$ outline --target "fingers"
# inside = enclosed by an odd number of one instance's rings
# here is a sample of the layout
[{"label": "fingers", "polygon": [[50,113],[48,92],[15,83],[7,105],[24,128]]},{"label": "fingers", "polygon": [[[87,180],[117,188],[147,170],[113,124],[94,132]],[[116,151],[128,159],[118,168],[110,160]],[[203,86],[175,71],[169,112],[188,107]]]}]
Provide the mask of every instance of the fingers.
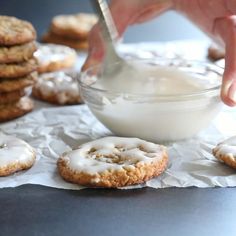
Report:
[{"label": "fingers", "polygon": [[226,53],[225,58],[225,69],[223,77],[221,92],[221,97],[224,103],[230,106],[236,106],[236,16],[229,16],[231,17],[227,17],[219,19],[215,22],[215,30],[223,40],[225,44]]},{"label": "fingers", "polygon": [[[111,0],[110,8],[119,36],[121,36],[129,25],[137,23],[143,22],[150,19],[164,11],[168,9],[172,6],[172,0],[139,0]],[[96,64],[100,63],[103,59],[105,53],[105,49],[103,41],[100,32],[98,23],[92,30],[89,36],[89,45],[88,56],[82,68],[84,70]]]},{"label": "fingers", "polygon": [[145,7],[140,7],[140,10],[130,23],[131,24],[133,24],[142,23],[152,19],[164,12],[173,7],[173,1],[169,0],[160,0],[158,1],[150,1],[150,3]]},{"label": "fingers", "polygon": [[[105,48],[104,44],[100,30],[99,23],[94,26],[89,35],[89,45],[88,56],[83,66],[82,67],[82,71],[83,71],[90,67],[100,63],[103,60],[105,52]],[[123,0],[115,1],[113,0],[111,3],[110,8],[114,22],[116,26],[119,36],[121,36],[122,35],[129,24],[131,18],[133,14],[132,13],[137,9],[135,8],[137,4],[129,5],[129,2]]]}]

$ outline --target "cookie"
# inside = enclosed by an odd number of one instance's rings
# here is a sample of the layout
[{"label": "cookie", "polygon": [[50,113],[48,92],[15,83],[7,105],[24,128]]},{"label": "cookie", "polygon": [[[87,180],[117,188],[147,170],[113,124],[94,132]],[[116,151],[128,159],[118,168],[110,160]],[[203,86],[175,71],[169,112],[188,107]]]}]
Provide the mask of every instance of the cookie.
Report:
[{"label": "cookie", "polygon": [[212,151],[213,155],[220,161],[225,163],[227,165],[231,167],[236,169],[236,136],[235,136],[228,139],[223,142],[219,143]]},{"label": "cookie", "polygon": [[55,16],[52,20],[50,30],[55,34],[59,36],[61,36],[65,38],[74,39],[84,40],[88,38],[88,35],[92,27],[94,26],[98,19],[95,14],[80,13],[79,14],[71,15],[61,15]]},{"label": "cookie", "polygon": [[0,47],[0,63],[14,63],[26,61],[33,57],[33,54],[36,50],[37,49],[36,44],[35,42],[30,42],[25,44],[8,47]]},{"label": "cookie", "polygon": [[36,153],[35,151],[29,144],[22,140],[12,136],[5,135],[1,133],[0,136],[0,176],[7,176],[16,172],[27,169],[31,168],[35,162],[36,157]]},{"label": "cookie", "polygon": [[17,90],[21,90],[27,87],[31,86],[36,82],[37,78],[38,77],[37,72],[32,72],[32,73],[26,76],[26,77],[11,79],[6,79],[0,78],[0,93],[12,92],[13,91]]},{"label": "cookie", "polygon": [[58,160],[57,165],[60,174],[66,181],[86,186],[114,188],[137,184],[142,183],[161,174],[166,169],[168,162],[168,158],[165,147],[136,138],[106,137],[82,145],[77,149],[64,153]]},{"label": "cookie", "polygon": [[64,38],[56,35],[50,32],[47,32],[42,38],[42,42],[47,43],[57,44],[62,45],[69,46],[67,47],[73,48],[77,50],[87,50],[89,45],[87,40],[82,40],[84,41],[70,39]]},{"label": "cookie", "polygon": [[214,44],[212,44],[208,49],[208,58],[213,61],[216,61],[221,59],[225,57],[225,50]]},{"label": "cookie", "polygon": [[38,62],[38,69],[37,69],[39,73],[43,73],[56,71],[73,67],[76,63],[77,55],[75,50],[66,46],[53,44],[40,44],[37,51],[34,55]]},{"label": "cookie", "polygon": [[24,62],[18,63],[4,64],[0,64],[0,78],[16,78],[25,76],[29,74],[37,69],[37,63],[36,59],[33,58],[29,60]]},{"label": "cookie", "polygon": [[36,39],[36,33],[34,27],[29,22],[15,18],[16,17],[6,16],[0,16],[0,45],[5,46],[9,46],[14,45],[23,44],[27,43]]},{"label": "cookie", "polygon": [[15,103],[0,105],[0,122],[8,121],[22,116],[33,110],[34,104],[33,106],[33,102],[30,98],[26,97],[22,97],[20,100]]},{"label": "cookie", "polygon": [[22,90],[18,90],[6,93],[0,93],[0,105],[5,104],[13,103],[18,101],[22,97],[26,95],[26,91],[24,89]]},{"label": "cookie", "polygon": [[53,72],[51,73],[46,73],[39,75],[39,76],[36,83],[33,88],[32,93],[32,95],[36,98],[40,100],[59,105],[64,105],[68,104],[68,105],[81,103],[82,101],[80,96],[77,82],[75,76],[69,73],[61,72]]}]

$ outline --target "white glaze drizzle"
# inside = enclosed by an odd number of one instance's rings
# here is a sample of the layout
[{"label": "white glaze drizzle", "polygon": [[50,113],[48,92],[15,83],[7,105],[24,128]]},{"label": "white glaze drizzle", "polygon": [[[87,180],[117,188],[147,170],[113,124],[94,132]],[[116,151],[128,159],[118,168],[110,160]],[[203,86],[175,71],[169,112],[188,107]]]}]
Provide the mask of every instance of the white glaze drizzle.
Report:
[{"label": "white glaze drizzle", "polygon": [[231,137],[227,139],[221,143],[217,145],[215,149],[216,153],[217,158],[220,155],[230,155],[234,157],[235,159],[236,157],[236,136],[232,136],[234,137]]},{"label": "white glaze drizzle", "polygon": [[156,144],[152,143],[136,138],[107,137],[101,139],[89,142],[81,146],[77,149],[64,154],[61,158],[67,161],[69,167],[73,170],[81,172],[85,172],[90,174],[94,174],[101,173],[105,171],[116,170],[122,170],[124,167],[132,169],[136,163],[149,163],[154,161],[162,157],[164,151],[164,147]]},{"label": "white glaze drizzle", "polygon": [[36,85],[35,86],[35,87],[40,90],[41,94],[48,95],[52,93],[55,93],[57,97],[61,99],[62,103],[68,96],[79,96],[79,91],[77,83],[73,77],[69,75],[64,72],[61,71],[59,72],[46,73],[39,75]]},{"label": "white glaze drizzle", "polygon": [[0,134],[0,168],[3,168],[14,163],[19,162],[23,164],[26,164],[31,161],[34,156],[35,151],[34,150],[31,146],[24,141],[15,137],[2,134]]},{"label": "white glaze drizzle", "polygon": [[67,59],[68,58],[72,57],[76,58],[76,54],[75,50],[70,48],[66,46],[53,44],[39,44],[38,49],[34,54],[34,55],[38,61],[39,65],[43,65],[48,64],[51,62],[63,61]]},{"label": "white glaze drizzle", "polygon": [[59,15],[54,17],[53,20],[54,22],[62,28],[71,29],[80,30],[84,31],[89,32],[94,25],[97,21],[97,17],[95,15],[86,13],[78,13],[80,14],[70,15]]}]

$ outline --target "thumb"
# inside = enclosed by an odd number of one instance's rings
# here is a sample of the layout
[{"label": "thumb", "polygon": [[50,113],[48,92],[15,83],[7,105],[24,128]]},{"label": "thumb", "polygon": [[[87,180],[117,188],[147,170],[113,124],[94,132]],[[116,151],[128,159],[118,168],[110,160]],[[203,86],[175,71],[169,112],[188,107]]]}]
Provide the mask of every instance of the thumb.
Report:
[{"label": "thumb", "polygon": [[102,60],[104,56],[104,46],[102,38],[100,34],[100,28],[98,24],[98,22],[92,29],[90,32],[88,40],[89,42],[89,46],[88,55],[83,65],[81,70],[83,71],[89,68],[90,67],[100,63]]}]

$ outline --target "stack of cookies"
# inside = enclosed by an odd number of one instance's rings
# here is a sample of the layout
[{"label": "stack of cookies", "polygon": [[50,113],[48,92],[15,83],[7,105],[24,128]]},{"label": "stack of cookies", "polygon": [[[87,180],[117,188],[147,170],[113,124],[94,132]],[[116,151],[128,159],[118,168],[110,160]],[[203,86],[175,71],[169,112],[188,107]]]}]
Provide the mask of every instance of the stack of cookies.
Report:
[{"label": "stack of cookies", "polygon": [[33,97],[39,100],[54,104],[61,105],[69,105],[81,103],[81,99],[79,93],[79,91],[76,79],[77,75],[74,71],[77,60],[77,54],[75,50],[66,46],[62,45],[50,44],[39,44],[38,49],[35,55],[39,64],[38,67],[38,71],[39,75],[37,81],[34,86],[32,92]]},{"label": "stack of cookies", "polygon": [[27,96],[27,87],[33,85],[37,75],[36,68],[37,70],[37,62],[33,55],[36,50],[36,45],[34,41],[36,37],[36,32],[32,25],[28,22],[13,17],[5,16],[0,16],[0,122],[10,120],[21,116],[27,113],[33,109],[33,103]]},{"label": "stack of cookies", "polygon": [[78,13],[80,14],[70,15],[61,15],[55,16],[52,20],[50,28],[48,32],[42,37],[42,41],[48,43],[52,43],[65,45],[73,48],[79,50],[86,50],[88,47],[88,35],[91,29],[97,21],[97,17],[93,14],[83,13]]}]

